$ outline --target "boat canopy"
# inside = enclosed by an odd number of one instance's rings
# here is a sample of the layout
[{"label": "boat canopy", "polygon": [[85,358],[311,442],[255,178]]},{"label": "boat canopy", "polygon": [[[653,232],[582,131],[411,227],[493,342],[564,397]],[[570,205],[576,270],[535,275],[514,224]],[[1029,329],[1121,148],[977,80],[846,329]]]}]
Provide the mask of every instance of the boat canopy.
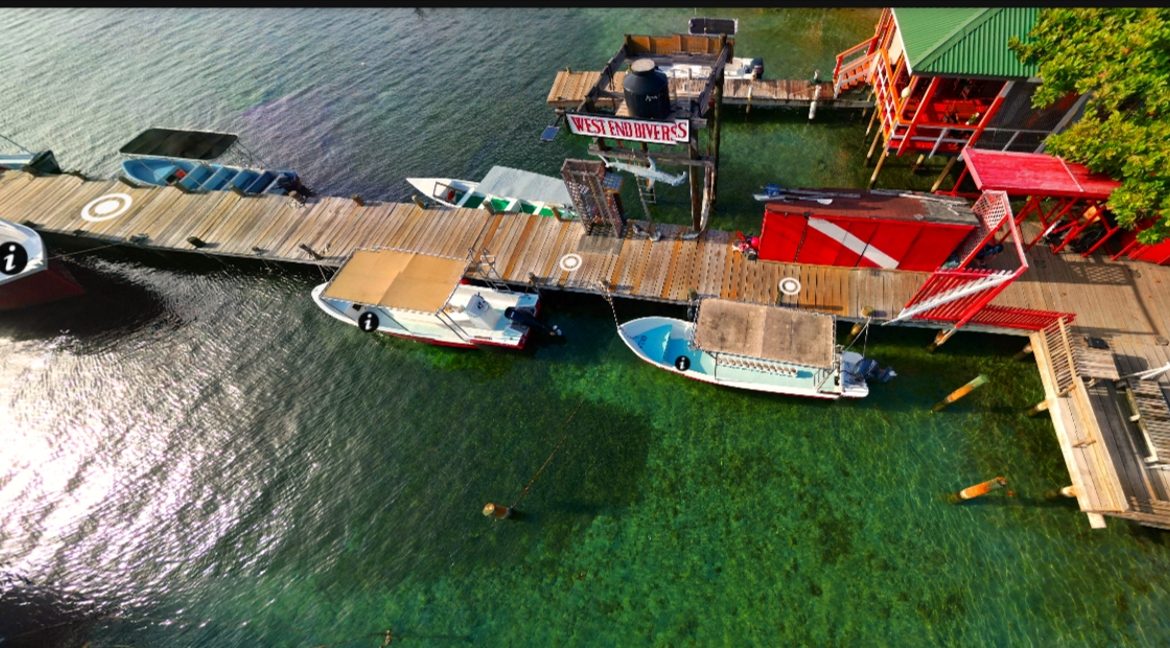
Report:
[{"label": "boat canopy", "polygon": [[725,353],[754,358],[760,358],[818,368],[832,368],[835,352],[835,321],[831,315],[801,311],[786,307],[749,304],[726,300],[710,298],[701,300],[695,331],[695,343],[700,349],[712,353]]},{"label": "boat canopy", "polygon": [[543,202],[567,206],[572,204],[571,198],[563,181],[559,179],[505,166],[493,166],[479,183],[477,191],[484,194],[518,199],[530,202]]},{"label": "boat canopy", "polygon": [[390,308],[435,313],[444,306],[462,279],[468,265],[466,260],[392,250],[359,250],[354,252],[331,280],[323,293],[324,297]]},{"label": "boat canopy", "polygon": [[237,135],[227,133],[151,128],[141,133],[121,148],[119,152],[125,155],[152,156],[178,158],[207,161],[220,157],[238,141]]}]

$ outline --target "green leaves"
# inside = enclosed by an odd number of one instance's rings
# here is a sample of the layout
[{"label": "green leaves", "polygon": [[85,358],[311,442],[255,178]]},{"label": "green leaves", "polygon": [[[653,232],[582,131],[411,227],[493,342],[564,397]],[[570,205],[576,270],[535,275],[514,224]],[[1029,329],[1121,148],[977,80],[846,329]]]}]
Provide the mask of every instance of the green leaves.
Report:
[{"label": "green leaves", "polygon": [[1101,9],[1097,8],[1044,8],[1027,44],[1013,38],[1009,46],[1023,62],[1037,64],[1042,84],[1032,100],[1035,107],[1047,107],[1070,91],[1090,95],[1083,117],[1065,132],[1048,138],[1048,151],[1084,165],[1093,171],[1108,174],[1123,183],[1112,195],[1108,205],[1121,226],[1132,228],[1154,223],[1138,237],[1144,242],[1155,242],[1170,236],[1170,9],[1156,8]]}]

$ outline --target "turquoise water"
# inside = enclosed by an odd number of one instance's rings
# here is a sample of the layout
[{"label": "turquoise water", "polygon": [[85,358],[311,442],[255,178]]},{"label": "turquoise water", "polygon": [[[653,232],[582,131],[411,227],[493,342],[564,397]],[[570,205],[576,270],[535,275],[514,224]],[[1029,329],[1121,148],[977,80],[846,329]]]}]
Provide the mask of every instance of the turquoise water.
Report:
[{"label": "turquoise water", "polygon": [[[547,294],[544,313],[565,331],[565,344],[540,343],[526,353],[462,352],[365,335],[318,312],[307,293],[322,277],[316,272],[102,253],[71,258],[91,292],[78,300],[0,317],[0,636],[10,645],[119,646],[380,646],[391,629],[394,645],[584,646],[831,645],[1165,645],[1170,639],[1167,535],[1112,519],[1106,530],[1091,530],[1073,502],[1053,494],[1069,481],[1049,421],[1022,415],[1043,393],[1033,364],[1012,359],[1023,339],[962,333],[929,354],[930,330],[874,328],[858,346],[900,375],[861,401],[822,402],[729,391],[660,371],[637,359],[617,337],[609,307],[599,297]],[[118,147],[148,125],[235,130],[268,163],[298,169],[319,192],[399,200],[408,197],[407,174],[478,178],[497,162],[551,174],[585,147],[564,134],[550,145],[537,140],[552,115],[543,102],[556,67],[600,68],[626,32],[662,33],[683,27],[692,10],[65,9],[0,11],[2,58],[3,133],[31,148],[52,147],[65,167],[112,175]],[[729,111],[717,228],[758,227],[759,209],[746,193],[765,182],[860,186],[868,177],[861,117]],[[765,58],[768,76],[832,70],[832,55],[871,34],[875,11],[804,9],[697,12],[740,17],[739,53]],[[956,490],[1000,474],[1010,488],[958,506],[948,499]],[[989,384],[936,415],[930,406],[981,372]],[[684,309],[617,301],[618,316],[685,315]],[[932,181],[892,162],[882,184],[905,187]],[[491,522],[480,513],[485,502],[517,503],[518,519]]]}]

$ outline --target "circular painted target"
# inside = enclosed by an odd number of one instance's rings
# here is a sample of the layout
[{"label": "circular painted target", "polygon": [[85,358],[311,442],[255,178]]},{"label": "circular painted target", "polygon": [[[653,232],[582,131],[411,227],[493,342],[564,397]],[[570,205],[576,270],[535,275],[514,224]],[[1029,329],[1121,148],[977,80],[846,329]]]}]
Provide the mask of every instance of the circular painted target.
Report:
[{"label": "circular painted target", "polygon": [[798,279],[791,277],[786,277],[779,282],[779,289],[783,294],[791,296],[791,295],[795,295],[801,291],[801,284]]},{"label": "circular painted target", "polygon": [[559,261],[559,267],[563,270],[570,272],[572,272],[579,268],[582,262],[581,256],[572,252],[561,257]]},{"label": "circular painted target", "polygon": [[81,211],[81,218],[90,222],[99,222],[111,219],[124,214],[131,206],[133,201],[130,195],[123,193],[114,193],[100,196],[86,204]]},{"label": "circular painted target", "polygon": [[28,257],[27,252],[21,244],[11,241],[0,244],[0,273],[11,276],[18,274],[24,270],[28,263]]},{"label": "circular painted target", "polygon": [[680,355],[675,359],[674,365],[677,369],[681,371],[685,371],[689,369],[691,362],[689,357],[685,355]]},{"label": "circular painted target", "polygon": [[365,332],[373,332],[377,330],[379,326],[379,319],[375,313],[371,311],[366,312],[361,314],[358,319],[358,325],[361,330]]}]

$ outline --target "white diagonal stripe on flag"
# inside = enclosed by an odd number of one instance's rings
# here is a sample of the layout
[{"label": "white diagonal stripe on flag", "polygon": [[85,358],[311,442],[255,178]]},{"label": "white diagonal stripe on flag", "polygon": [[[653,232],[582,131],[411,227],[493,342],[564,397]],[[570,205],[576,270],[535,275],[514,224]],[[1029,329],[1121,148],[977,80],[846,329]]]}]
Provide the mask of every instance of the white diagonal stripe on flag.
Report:
[{"label": "white diagonal stripe on flag", "polygon": [[874,247],[837,225],[826,220],[814,217],[809,219],[809,226],[841,244],[845,248],[857,253],[884,269],[892,269],[898,267],[898,261],[880,250]]}]

